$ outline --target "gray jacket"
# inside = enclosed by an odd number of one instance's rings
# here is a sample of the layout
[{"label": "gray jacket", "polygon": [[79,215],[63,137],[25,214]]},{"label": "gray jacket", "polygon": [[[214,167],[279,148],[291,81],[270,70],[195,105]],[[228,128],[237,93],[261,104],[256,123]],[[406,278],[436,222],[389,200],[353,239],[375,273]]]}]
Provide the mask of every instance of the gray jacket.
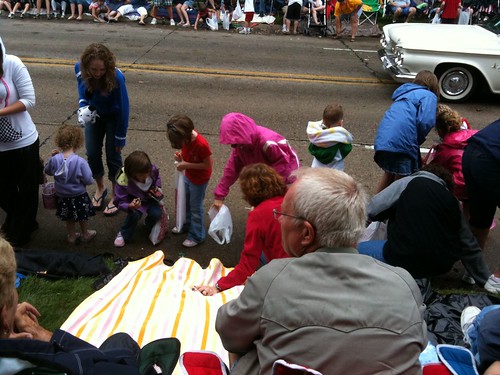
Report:
[{"label": "gray jacket", "polygon": [[423,315],[425,307],[419,290],[410,274],[401,268],[393,267],[367,256],[359,255],[355,249],[331,249],[323,248],[299,258],[290,258],[274,260],[254,274],[247,282],[239,298],[229,302],[219,309],[216,322],[216,328],[226,350],[244,355],[230,374],[270,374],[274,360],[281,359],[315,369],[325,374],[421,374],[419,355],[427,343],[427,333]]}]

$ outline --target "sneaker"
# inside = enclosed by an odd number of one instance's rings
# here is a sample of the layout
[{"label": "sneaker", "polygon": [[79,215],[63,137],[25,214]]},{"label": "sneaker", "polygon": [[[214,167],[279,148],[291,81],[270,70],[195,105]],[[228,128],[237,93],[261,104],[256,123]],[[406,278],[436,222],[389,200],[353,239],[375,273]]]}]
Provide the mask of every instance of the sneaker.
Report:
[{"label": "sneaker", "polygon": [[285,33],[287,31],[286,26],[287,25],[283,25],[282,28],[282,32]]},{"label": "sneaker", "polygon": [[124,247],[125,245],[125,241],[121,233],[122,232],[118,232],[118,233],[114,241],[114,246],[118,248]]},{"label": "sneaker", "polygon": [[[198,245],[199,244],[189,239],[186,239],[182,244],[182,246],[189,248],[190,248],[194,247]],[[115,242],[116,244],[116,241]]]},{"label": "sneaker", "polygon": [[174,19],[170,19],[170,26],[175,26],[176,24]]},{"label": "sneaker", "polygon": [[240,30],[239,33],[240,34],[247,34],[247,30],[248,29],[244,28]]},{"label": "sneaker", "polygon": [[475,281],[470,275],[467,271],[465,271],[461,278],[462,281],[467,284],[471,285],[475,285]]},{"label": "sneaker", "polygon": [[500,278],[498,278],[493,275],[491,275],[484,286],[484,287],[488,292],[495,293],[500,293]]},{"label": "sneaker", "polygon": [[474,321],[476,317],[481,311],[480,309],[475,306],[470,306],[465,308],[462,312],[461,317],[461,325],[462,331],[464,335],[464,342],[471,344],[470,343],[470,339],[468,334],[469,328]]},{"label": "sneaker", "polygon": [[21,13],[20,18],[23,19],[24,19],[25,15],[24,13]]},{"label": "sneaker", "polygon": [[46,18],[47,16],[47,20],[51,20],[52,18],[50,14],[47,14]]},{"label": "sneaker", "polygon": [[40,18],[40,14],[38,13],[34,15],[34,19],[39,19]]},{"label": "sneaker", "polygon": [[9,12],[8,18],[12,19],[15,18],[15,15],[12,11],[10,14]]},{"label": "sneaker", "polygon": [[155,18],[153,18],[150,23],[152,25],[156,25],[157,23],[157,19]]}]

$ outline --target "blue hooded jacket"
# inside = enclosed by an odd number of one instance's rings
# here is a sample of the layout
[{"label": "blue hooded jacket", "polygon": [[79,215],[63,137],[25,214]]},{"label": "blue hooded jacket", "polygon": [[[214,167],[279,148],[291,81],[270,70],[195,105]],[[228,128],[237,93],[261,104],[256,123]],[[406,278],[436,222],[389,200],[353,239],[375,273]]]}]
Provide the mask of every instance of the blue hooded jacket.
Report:
[{"label": "blue hooded jacket", "polygon": [[375,151],[385,151],[389,152],[402,153],[415,160],[419,160],[419,146],[424,142],[427,135],[431,129],[435,126],[437,106],[437,96],[426,87],[412,83],[406,83],[399,87],[393,94],[392,98],[394,102],[391,106],[385,113],[379,125],[375,139]]}]

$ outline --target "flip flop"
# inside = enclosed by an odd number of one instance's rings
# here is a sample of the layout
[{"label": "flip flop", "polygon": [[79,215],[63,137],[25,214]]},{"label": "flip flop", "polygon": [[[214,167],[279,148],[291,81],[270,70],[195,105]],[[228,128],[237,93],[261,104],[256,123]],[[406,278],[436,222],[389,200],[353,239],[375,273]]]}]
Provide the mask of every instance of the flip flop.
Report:
[{"label": "flip flop", "polygon": [[[103,191],[103,192],[100,198],[96,199],[95,194],[93,198],[92,199],[92,205],[94,209],[98,211],[103,209],[105,204],[105,201],[104,201],[108,193],[107,188]],[[96,203],[97,203],[97,205],[93,204]]]},{"label": "flip flop", "polygon": [[118,209],[115,205],[110,202],[106,207],[104,211],[104,215],[110,217],[110,216],[114,216],[118,213]]}]

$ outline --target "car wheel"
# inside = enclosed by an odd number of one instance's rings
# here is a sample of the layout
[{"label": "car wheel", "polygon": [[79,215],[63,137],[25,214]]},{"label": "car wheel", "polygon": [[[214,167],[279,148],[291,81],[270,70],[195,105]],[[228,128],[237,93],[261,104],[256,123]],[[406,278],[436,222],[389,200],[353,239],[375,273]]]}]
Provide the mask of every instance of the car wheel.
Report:
[{"label": "car wheel", "polygon": [[463,66],[454,66],[456,67],[449,68],[443,71],[439,76],[439,83],[440,93],[443,99],[447,101],[453,101],[457,102],[464,101],[472,95],[477,85],[477,80],[471,68]]}]

